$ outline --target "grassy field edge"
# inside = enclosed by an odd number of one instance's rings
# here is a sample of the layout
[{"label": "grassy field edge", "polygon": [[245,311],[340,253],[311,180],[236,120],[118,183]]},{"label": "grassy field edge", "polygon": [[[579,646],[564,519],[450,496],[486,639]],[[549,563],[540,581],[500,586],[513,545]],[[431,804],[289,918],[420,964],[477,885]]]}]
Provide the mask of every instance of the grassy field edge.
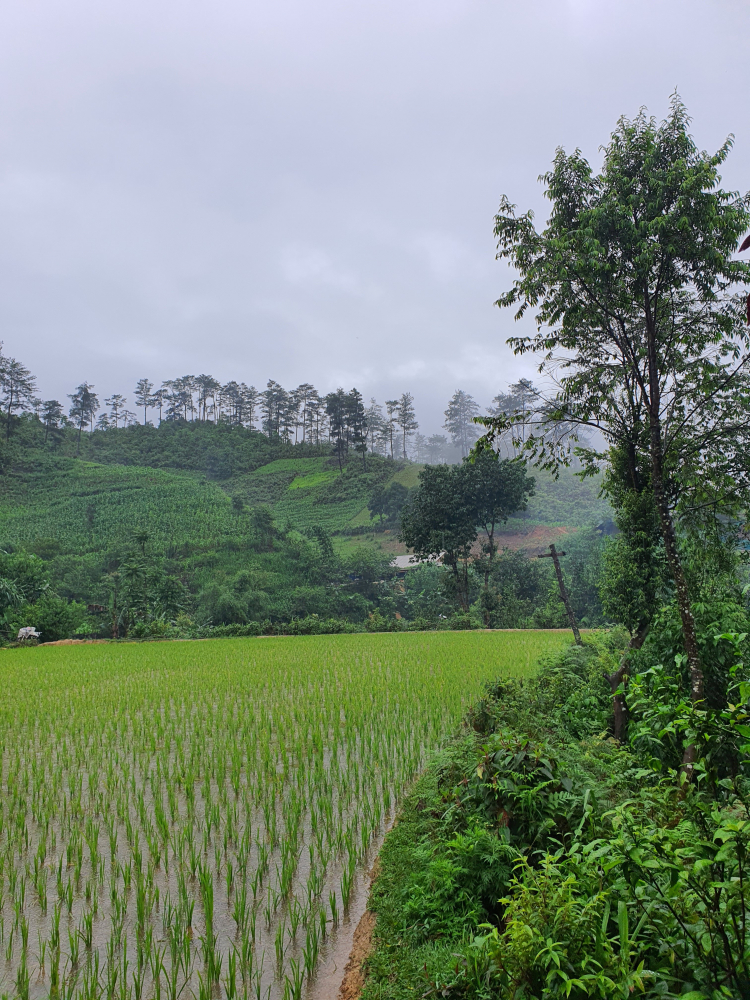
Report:
[{"label": "grassy field edge", "polygon": [[445,969],[456,949],[456,940],[426,942],[416,945],[406,941],[403,887],[410,874],[424,865],[424,843],[437,844],[442,832],[441,819],[447,806],[440,788],[448,771],[466,766],[475,755],[478,738],[473,732],[464,730],[452,737],[443,749],[435,753],[428,765],[403,798],[396,822],[387,835],[377,861],[377,873],[372,886],[368,908],[377,918],[373,935],[373,948],[364,965],[365,980],[361,1000],[398,1000],[428,993],[433,983],[432,970]]}]

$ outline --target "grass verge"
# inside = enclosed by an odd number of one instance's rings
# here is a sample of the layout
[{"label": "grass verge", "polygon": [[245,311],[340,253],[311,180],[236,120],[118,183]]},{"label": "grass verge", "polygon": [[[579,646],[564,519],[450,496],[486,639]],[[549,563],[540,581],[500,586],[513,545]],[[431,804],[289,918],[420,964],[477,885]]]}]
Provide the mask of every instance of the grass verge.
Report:
[{"label": "grass verge", "polygon": [[[731,710],[716,718],[699,765],[702,780],[681,787],[676,766],[665,766],[671,732],[663,719],[686,708],[670,699],[659,667],[650,666],[648,650],[631,682],[630,745],[619,745],[609,736],[611,693],[606,676],[619,660],[625,636],[615,631],[590,634],[584,647],[569,646],[546,660],[535,676],[499,680],[471,707],[461,730],[433,759],[405,800],[398,821],[384,843],[369,906],[377,915],[373,952],[367,961],[362,1000],[405,1000],[414,996],[474,1000],[579,1000],[621,998],[713,1000],[750,996],[750,891],[745,880],[750,826],[750,745],[741,746],[750,727],[733,724]],[[746,633],[715,637],[740,649]],[[678,726],[705,725],[704,714]]]}]

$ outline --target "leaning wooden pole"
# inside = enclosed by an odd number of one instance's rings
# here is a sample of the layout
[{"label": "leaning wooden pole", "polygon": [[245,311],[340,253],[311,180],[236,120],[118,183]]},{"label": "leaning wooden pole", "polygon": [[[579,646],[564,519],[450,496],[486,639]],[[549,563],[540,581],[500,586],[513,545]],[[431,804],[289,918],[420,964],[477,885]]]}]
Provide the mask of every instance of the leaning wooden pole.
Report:
[{"label": "leaning wooden pole", "polygon": [[578,626],[563,577],[561,566],[559,560],[559,556],[566,556],[564,551],[558,553],[554,544],[549,545],[550,553],[546,554],[540,554],[538,558],[551,558],[554,566],[559,588],[560,596],[566,611],[569,622],[574,635],[575,642],[579,645],[583,644]]}]

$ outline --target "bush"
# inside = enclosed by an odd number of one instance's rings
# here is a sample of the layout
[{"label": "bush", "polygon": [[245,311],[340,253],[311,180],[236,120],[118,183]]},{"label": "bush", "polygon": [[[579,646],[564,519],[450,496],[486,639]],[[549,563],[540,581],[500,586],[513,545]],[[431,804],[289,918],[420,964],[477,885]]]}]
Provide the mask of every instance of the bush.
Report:
[{"label": "bush", "polygon": [[474,944],[488,972],[507,996],[552,998],[625,997],[635,990],[655,998],[689,994],[694,998],[745,996],[750,985],[750,937],[746,923],[747,904],[746,867],[750,831],[745,802],[738,799],[729,807],[719,810],[699,791],[690,789],[685,797],[673,786],[645,790],[611,814],[609,837],[578,841],[568,853],[547,854],[537,866],[524,859],[518,865],[507,896],[503,930],[494,927]]},{"label": "bush", "polygon": [[94,627],[88,620],[86,606],[76,602],[68,602],[62,598],[52,594],[45,594],[34,603],[26,603],[13,610],[9,617],[6,627],[7,634],[10,639],[15,639],[19,629],[26,626],[32,626],[41,634],[41,642],[50,642],[90,633]]},{"label": "bush", "polygon": [[[744,633],[709,634],[710,624],[701,639],[706,660],[716,650],[713,665],[725,697],[724,709],[694,706],[681,699],[681,657],[671,672],[652,666],[635,677],[633,746],[621,746],[608,736],[612,697],[606,677],[618,662],[627,638],[621,630],[606,630],[548,660],[532,680],[505,680],[490,686],[468,715],[466,732],[454,741],[449,768],[440,757],[423,777],[383,852],[384,882],[373,889],[380,939],[371,966],[375,978],[362,1000],[372,1000],[387,987],[388,961],[397,963],[403,985],[392,995],[537,1000],[630,997],[706,1000],[750,996],[750,707],[750,684],[742,660]],[[683,786],[669,766],[668,750],[678,767],[684,739],[698,746],[697,781]],[[662,748],[662,771],[653,771],[654,750],[646,738]],[[669,649],[670,634],[655,637]]]}]

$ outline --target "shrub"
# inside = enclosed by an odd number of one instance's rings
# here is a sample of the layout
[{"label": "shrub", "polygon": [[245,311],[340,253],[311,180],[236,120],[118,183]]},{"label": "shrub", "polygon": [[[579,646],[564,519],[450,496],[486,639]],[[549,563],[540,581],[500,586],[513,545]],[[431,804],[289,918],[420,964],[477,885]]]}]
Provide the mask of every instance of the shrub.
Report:
[{"label": "shrub", "polygon": [[53,594],[45,594],[35,602],[23,604],[12,611],[6,627],[9,638],[14,639],[21,627],[32,626],[41,634],[41,642],[47,642],[69,638],[92,631],[92,624],[88,621],[86,605],[76,602],[69,602]]}]

